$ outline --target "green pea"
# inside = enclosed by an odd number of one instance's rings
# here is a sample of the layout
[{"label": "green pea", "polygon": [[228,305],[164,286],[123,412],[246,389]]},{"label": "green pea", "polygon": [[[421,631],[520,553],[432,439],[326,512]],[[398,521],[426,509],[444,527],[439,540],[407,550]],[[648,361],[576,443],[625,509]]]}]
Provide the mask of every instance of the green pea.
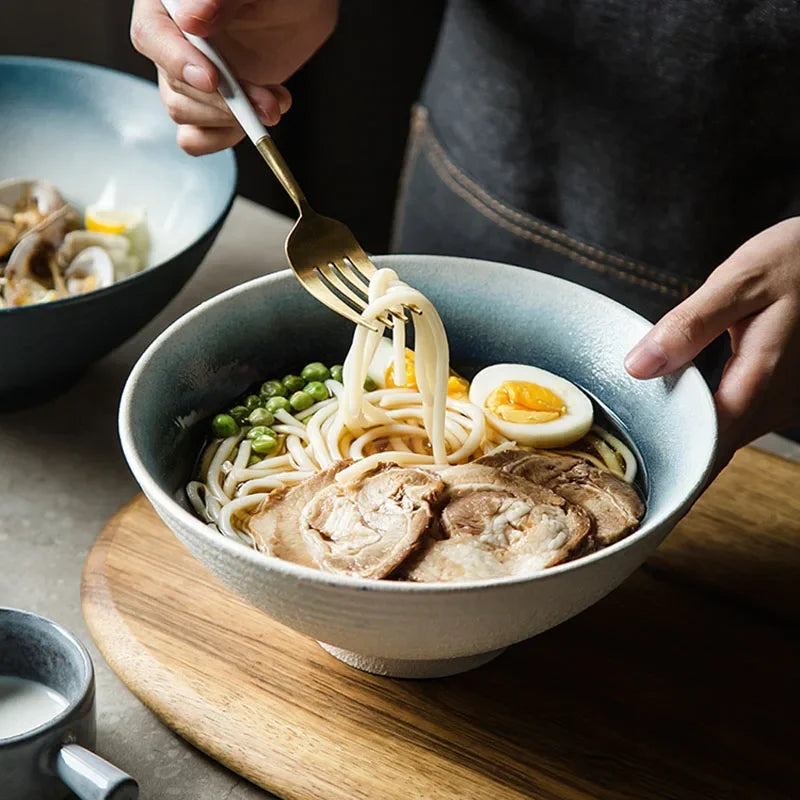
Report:
[{"label": "green pea", "polygon": [[253,441],[251,445],[251,450],[259,455],[269,455],[275,452],[278,448],[278,440],[273,436],[260,436]]},{"label": "green pea", "polygon": [[301,374],[305,382],[322,381],[327,380],[330,376],[330,372],[326,366],[320,362],[312,362],[304,367]]},{"label": "green pea", "polygon": [[275,396],[266,401],[266,410],[274,415],[280,410],[290,411],[291,409],[290,401],[286,397],[280,396]]},{"label": "green pea", "polygon": [[306,409],[313,405],[314,401],[311,395],[304,391],[296,391],[290,398],[290,405],[294,411],[301,411]]},{"label": "green pea", "polygon": [[257,408],[251,412],[247,418],[249,424],[256,426],[268,426],[273,424],[274,420],[273,414],[265,408]]},{"label": "green pea", "polygon": [[245,405],[237,405],[230,409],[228,413],[238,424],[242,424],[251,412]]},{"label": "green pea", "polygon": [[303,391],[311,396],[314,401],[317,402],[328,399],[329,395],[328,390],[324,383],[316,381],[305,384]]},{"label": "green pea", "polygon": [[277,380],[270,380],[263,383],[260,390],[261,396],[266,399],[276,396],[287,396],[287,390],[281,382]]},{"label": "green pea", "polygon": [[217,414],[212,421],[212,430],[214,435],[219,438],[226,438],[237,434],[239,430],[236,420],[230,414]]},{"label": "green pea", "polygon": [[[248,461],[248,467],[251,467],[259,463],[263,459],[258,455],[251,454]],[[252,444],[251,447],[252,450]]]},{"label": "green pea", "polygon": [[343,382],[343,366],[338,364],[334,365],[330,368],[330,375],[332,379],[337,381],[341,383]]},{"label": "green pea", "polygon": [[297,375],[289,374],[282,379],[282,383],[288,394],[290,394],[303,389],[306,382],[301,376]]},{"label": "green pea", "polygon": [[247,408],[248,412],[251,412],[257,408],[263,407],[263,401],[257,394],[252,394],[246,397],[243,404]]},{"label": "green pea", "polygon": [[364,382],[364,390],[369,392],[377,389],[378,387],[374,380],[370,377],[368,375]]},{"label": "green pea", "polygon": [[247,432],[246,437],[249,440],[254,440],[261,437],[268,436],[275,437],[276,435],[275,431],[270,427],[261,425],[263,426],[254,426]]}]

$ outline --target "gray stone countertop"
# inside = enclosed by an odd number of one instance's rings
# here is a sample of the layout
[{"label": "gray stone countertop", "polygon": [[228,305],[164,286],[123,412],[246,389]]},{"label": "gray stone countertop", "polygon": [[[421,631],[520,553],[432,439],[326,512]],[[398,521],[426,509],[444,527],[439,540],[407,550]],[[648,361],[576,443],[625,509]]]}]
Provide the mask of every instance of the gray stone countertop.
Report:
[{"label": "gray stone countertop", "polygon": [[31,410],[0,414],[0,505],[0,606],[20,607],[46,616],[68,627],[88,646],[94,662],[97,680],[98,752],[139,780],[141,800],[180,798],[187,800],[260,800],[273,797],[211,760],[169,730],[115,677],[94,645],[82,616],[79,595],[81,573],[87,553],[106,521],[139,490],[122,457],[116,426],[118,400],[128,373],[143,350],[173,320],[203,300],[241,282],[286,267],[282,246],[292,221],[246,200],[237,199],[220,235],[200,268],[179,295],[136,337],[93,366],[69,392]]},{"label": "gray stone countertop", "polygon": [[[252,800],[272,797],[203,755],[163,725],[112,673],[92,642],[81,614],[79,592],[81,571],[89,549],[108,518],[138,491],[121,454],[116,428],[117,402],[130,368],[147,345],[175,318],[205,299],[243,281],[284,267],[283,243],[291,221],[246,200],[238,199],[214,247],[187,286],[139,335],[98,363],[66,394],[31,410],[0,415],[0,485],[3,489],[0,534],[0,605],[23,608],[52,618],[75,632],[89,647],[97,672],[98,752],[134,776],[140,783],[142,800],[176,797],[194,800]],[[800,446],[771,435],[759,441],[760,446],[800,461]]]}]

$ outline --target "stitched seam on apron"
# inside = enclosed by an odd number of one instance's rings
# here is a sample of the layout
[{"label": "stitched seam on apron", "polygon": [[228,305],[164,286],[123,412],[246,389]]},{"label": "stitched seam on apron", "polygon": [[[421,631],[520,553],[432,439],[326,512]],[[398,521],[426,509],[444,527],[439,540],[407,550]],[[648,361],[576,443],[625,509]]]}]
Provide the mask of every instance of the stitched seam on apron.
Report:
[{"label": "stitched seam on apron", "polygon": [[396,212],[392,227],[391,250],[396,252],[396,247],[401,238],[405,223],[405,205],[403,199],[407,192],[413,170],[421,150],[420,137],[414,134],[417,130],[415,118],[416,111],[412,109],[411,122],[411,131],[407,141],[403,164],[399,180],[395,204]]},{"label": "stitched seam on apron", "polygon": [[[536,242],[542,246],[565,255],[597,271],[603,272],[662,293],[681,298],[685,298],[698,283],[678,278],[585,243],[505,205],[493,197],[466,175],[451,161],[427,124],[427,111],[421,107],[416,107],[412,123],[415,133],[419,136],[429,162],[442,180],[457,194],[479,212],[503,228],[519,236]],[[641,278],[602,262],[600,259],[634,270],[649,277]],[[667,287],[662,281],[673,285]]]}]

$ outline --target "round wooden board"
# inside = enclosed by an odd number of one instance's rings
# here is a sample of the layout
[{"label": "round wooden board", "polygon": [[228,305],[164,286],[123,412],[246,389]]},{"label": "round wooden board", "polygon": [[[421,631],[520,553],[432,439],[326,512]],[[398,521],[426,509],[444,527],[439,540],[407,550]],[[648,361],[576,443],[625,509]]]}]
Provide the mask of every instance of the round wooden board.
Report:
[{"label": "round wooden board", "polygon": [[[798,778],[786,701],[796,695],[797,641],[785,631],[779,617],[796,618],[797,598],[779,586],[753,599],[737,577],[759,551],[761,576],[771,568],[779,579],[786,577],[787,555],[800,565],[800,501],[793,498],[775,538],[775,558],[764,544],[765,519],[775,523],[774,510],[759,520],[753,503],[765,489],[752,483],[765,462],[787,472],[782,479],[796,486],[798,470],[756,453],[729,470],[652,561],[609,597],[572,621],[518,646],[480,670],[446,679],[420,682],[392,680],[358,672],[336,661],[315,643],[277,624],[233,595],[203,569],[163,525],[143,496],[131,501],[106,525],[87,559],[82,586],[83,609],[93,637],[114,671],[164,722],[203,751],[260,786],[290,800],[450,800],[580,800],[648,798],[791,798]],[[737,562],[726,543],[734,519],[743,524]],[[702,559],[727,554],[726,574],[704,569]]]}]

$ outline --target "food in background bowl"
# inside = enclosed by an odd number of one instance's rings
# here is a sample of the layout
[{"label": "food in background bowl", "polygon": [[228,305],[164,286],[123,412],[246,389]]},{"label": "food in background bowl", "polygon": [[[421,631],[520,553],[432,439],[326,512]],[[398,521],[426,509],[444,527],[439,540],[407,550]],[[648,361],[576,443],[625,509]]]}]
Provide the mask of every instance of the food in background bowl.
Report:
[{"label": "food in background bowl", "polygon": [[[494,364],[479,371],[471,382],[450,369],[448,341],[436,308],[420,293],[400,281],[392,269],[382,269],[371,279],[369,303],[343,365],[308,364],[297,374],[267,380],[211,421],[212,440],[200,456],[199,479],[188,484],[186,492],[197,515],[224,534],[271,556],[328,572],[364,578],[426,582],[463,581],[526,575],[597,551],[637,529],[645,507],[633,484],[638,470],[635,454],[615,433],[595,424],[592,402],[576,385],[546,370],[522,364]],[[416,345],[414,351],[405,348],[405,327],[396,317],[390,344],[379,319],[401,302],[411,306]]]},{"label": "food in background bowl", "polygon": [[[92,232],[118,235],[121,220],[130,239],[138,226],[139,210],[147,209],[146,231],[149,244],[145,267],[102,288],[66,296],[55,301],[5,307],[0,312],[0,410],[31,406],[67,389],[90,365],[138,332],[165,307],[195,272],[221,228],[236,190],[236,167],[231,149],[197,159],[183,152],[175,142],[174,123],[164,114],[157,87],[152,82],[84,63],[17,56],[0,56],[0,107],[3,117],[0,156],[0,177],[46,178],[83,215],[82,224]],[[133,219],[108,214],[111,209],[133,212]]]},{"label": "food in background bowl", "polygon": [[67,202],[55,186],[43,179],[13,179],[0,183],[0,307],[15,307],[53,301],[103,288],[144,268],[147,264],[149,244],[144,209],[122,211],[94,206],[87,208],[83,225],[77,210]]}]

